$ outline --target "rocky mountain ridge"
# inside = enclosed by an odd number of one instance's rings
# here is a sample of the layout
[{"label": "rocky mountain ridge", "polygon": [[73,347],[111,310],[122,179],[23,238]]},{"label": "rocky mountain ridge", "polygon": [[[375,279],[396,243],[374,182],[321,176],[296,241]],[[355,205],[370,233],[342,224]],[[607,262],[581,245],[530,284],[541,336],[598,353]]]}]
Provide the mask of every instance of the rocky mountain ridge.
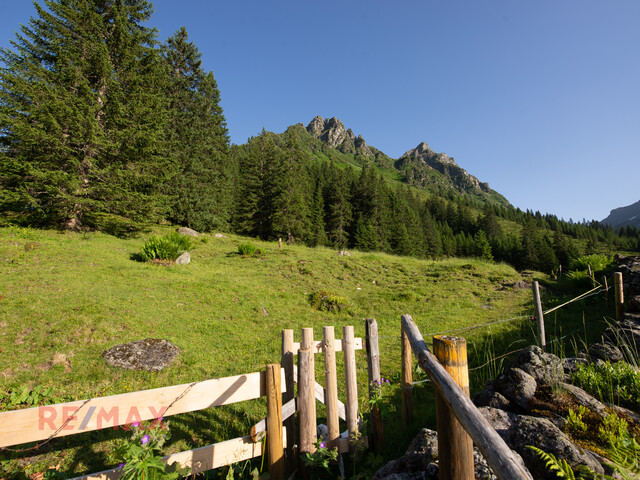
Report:
[{"label": "rocky mountain ridge", "polygon": [[629,226],[640,228],[640,201],[624,207],[613,209],[607,217],[600,222],[603,224],[610,225],[614,228],[617,228]]},{"label": "rocky mountain ridge", "polygon": [[398,159],[394,160],[375,148],[367,144],[361,135],[357,136],[338,119],[334,117],[325,119],[318,115],[312,119],[305,129],[308,133],[328,146],[346,154],[351,154],[368,161],[384,157],[385,163],[401,174],[404,182],[408,184],[440,193],[449,189],[453,189],[460,193],[481,196],[491,195],[496,198],[499,203],[508,204],[507,200],[489,187],[488,183],[482,182],[458,165],[453,158],[444,153],[438,153],[432,150],[427,143],[423,141],[414,148],[406,152]]}]

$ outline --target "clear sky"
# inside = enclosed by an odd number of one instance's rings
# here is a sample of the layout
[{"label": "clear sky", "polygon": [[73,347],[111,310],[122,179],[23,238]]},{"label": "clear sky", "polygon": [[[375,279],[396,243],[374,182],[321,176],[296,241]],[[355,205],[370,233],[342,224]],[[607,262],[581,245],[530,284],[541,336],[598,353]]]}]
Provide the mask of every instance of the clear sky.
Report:
[{"label": "clear sky", "polygon": [[[611,209],[640,201],[640,163],[637,158],[640,147],[640,1],[636,0],[455,0],[447,1],[331,0],[327,1],[283,0],[156,0],[151,26],[157,27],[162,41],[183,25],[202,53],[204,68],[214,72],[221,92],[222,104],[233,143],[243,143],[263,129],[279,133],[295,122],[307,125],[314,116],[336,117],[373,146],[396,158],[425,140],[436,151],[453,156],[458,164],[505,196],[515,207],[556,214],[566,220],[603,219]],[[36,12],[29,0],[0,0],[0,46],[7,47],[13,33]]]}]

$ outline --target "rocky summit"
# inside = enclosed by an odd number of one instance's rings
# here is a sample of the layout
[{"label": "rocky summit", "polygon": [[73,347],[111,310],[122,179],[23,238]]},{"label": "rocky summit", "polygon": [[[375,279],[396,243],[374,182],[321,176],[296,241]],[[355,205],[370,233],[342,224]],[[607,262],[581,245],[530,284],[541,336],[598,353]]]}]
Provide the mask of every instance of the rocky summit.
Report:
[{"label": "rocky summit", "polygon": [[359,153],[365,156],[372,156],[373,152],[366,144],[364,138],[360,135],[356,137],[351,129],[346,129],[343,123],[335,117],[325,120],[320,116],[316,116],[307,127],[307,131],[313,136],[319,139],[332,148],[334,148],[344,153],[357,154]]}]

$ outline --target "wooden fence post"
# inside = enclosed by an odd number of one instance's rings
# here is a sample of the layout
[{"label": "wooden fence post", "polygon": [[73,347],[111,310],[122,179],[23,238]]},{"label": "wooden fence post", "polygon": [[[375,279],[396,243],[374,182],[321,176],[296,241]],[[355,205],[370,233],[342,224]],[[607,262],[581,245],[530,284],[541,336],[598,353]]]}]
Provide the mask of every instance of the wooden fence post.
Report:
[{"label": "wooden fence post", "polygon": [[[379,394],[382,388],[380,368],[380,359],[378,339],[378,327],[375,319],[365,319],[366,335],[366,347],[368,367],[369,393],[369,398]],[[370,440],[374,450],[378,453],[382,451],[384,443],[384,429],[381,412],[377,405],[374,404],[370,413],[370,421],[372,426]]]},{"label": "wooden fence post", "polygon": [[455,382],[429,350],[419,330],[410,315],[402,315],[402,323],[405,327],[405,331],[420,366],[425,372],[443,397],[456,417],[464,427],[480,450],[498,478],[514,480],[534,480],[528,471],[518,460],[515,455],[500,436],[463,391]]},{"label": "wooden fence post", "polygon": [[532,286],[536,316],[538,333],[540,346],[546,353],[546,341],[545,332],[544,319],[541,301],[540,297],[539,286],[538,281],[533,281]]},{"label": "wooden fence post", "polygon": [[283,440],[282,409],[281,366],[278,364],[269,364],[266,368],[266,387],[267,409],[267,417],[266,426],[267,430],[268,468],[270,479],[275,480],[284,480],[284,463]]},{"label": "wooden fence post", "polygon": [[403,426],[407,427],[410,421],[411,421],[413,408],[412,395],[413,384],[412,383],[412,352],[410,343],[403,324],[401,328],[402,360],[402,380],[401,384],[402,396],[402,414]]},{"label": "wooden fence post", "polygon": [[[442,396],[436,391],[436,407],[439,463],[440,467],[439,474],[441,480],[474,480],[473,442],[465,430],[452,413]],[[469,382],[466,341],[462,338],[443,336],[433,336],[433,343],[434,355],[453,379],[462,389],[467,397],[469,396]]]},{"label": "wooden fence post", "polygon": [[[298,355],[298,400],[299,422],[299,453],[307,452],[311,453],[315,452],[316,424],[315,391],[315,382],[313,342],[313,328],[302,328],[302,338]],[[301,471],[306,471],[302,467]]]},{"label": "wooden fence post", "polygon": [[623,276],[621,272],[615,272],[614,275],[615,295],[616,313],[616,320],[621,321],[624,316],[624,303],[623,280]]},{"label": "wooden fence post", "polygon": [[[285,375],[285,380],[286,392],[283,396],[283,403],[286,403],[295,397],[294,386],[295,382],[294,375],[295,353],[293,350],[294,330],[287,329],[282,331],[282,353],[281,364],[284,369]],[[287,444],[285,452],[285,459],[287,467],[287,471],[292,472],[296,467],[295,458],[293,452],[293,446],[296,442],[295,415],[291,415],[288,419],[284,421],[284,426],[286,430]]]},{"label": "wooden fence post", "polygon": [[358,401],[357,386],[355,353],[354,326],[343,326],[343,343],[344,363],[346,387],[346,419],[348,428],[349,438],[354,438],[351,436],[358,432]]},{"label": "wooden fence post", "polygon": [[339,430],[338,398],[335,347],[335,334],[333,326],[323,326],[324,356],[326,391],[325,399],[327,420],[328,449],[332,449],[338,446]]}]

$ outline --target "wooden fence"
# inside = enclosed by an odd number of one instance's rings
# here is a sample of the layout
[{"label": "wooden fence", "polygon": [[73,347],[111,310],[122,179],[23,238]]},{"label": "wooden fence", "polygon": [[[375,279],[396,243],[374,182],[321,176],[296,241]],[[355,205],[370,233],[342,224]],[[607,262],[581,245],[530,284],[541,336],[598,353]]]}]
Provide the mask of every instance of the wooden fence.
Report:
[{"label": "wooden fence", "polygon": [[437,429],[438,427],[440,479],[469,480],[474,478],[472,440],[480,450],[498,478],[508,480],[524,479],[532,480],[530,473],[518,460],[514,453],[469,399],[466,347],[460,348],[465,340],[452,337],[434,337],[434,350],[439,349],[441,354],[439,359],[429,351],[419,330],[409,315],[403,315],[401,320],[403,371],[403,412],[406,423],[411,415],[410,391],[411,379],[410,368],[405,367],[406,362],[410,366],[411,350],[416,357],[420,366],[428,376],[436,389]]},{"label": "wooden fence", "polygon": [[[284,479],[283,446],[287,439],[282,427],[282,408],[281,399],[284,371],[278,364],[267,365],[265,371],[180,385],[59,404],[5,412],[0,413],[0,448],[32,442],[46,441],[51,438],[77,434],[107,428],[112,428],[132,423],[246,401],[267,396],[267,416],[264,429],[267,433],[270,479]],[[178,463],[184,467],[189,467],[194,474],[254,458],[263,454],[263,443],[255,436],[250,435],[166,456],[163,460],[168,464]],[[114,480],[120,477],[121,469],[117,468],[77,478],[86,479]]]}]

